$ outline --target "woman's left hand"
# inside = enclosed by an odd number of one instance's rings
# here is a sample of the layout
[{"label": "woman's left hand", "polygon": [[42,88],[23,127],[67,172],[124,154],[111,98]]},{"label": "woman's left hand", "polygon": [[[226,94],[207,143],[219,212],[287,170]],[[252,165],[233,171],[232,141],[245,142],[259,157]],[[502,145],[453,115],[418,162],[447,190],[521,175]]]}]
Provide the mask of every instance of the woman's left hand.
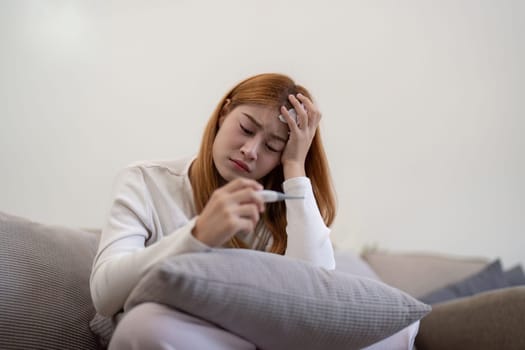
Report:
[{"label": "woman's left hand", "polygon": [[305,176],[305,160],[321,118],[321,114],[316,105],[307,97],[299,93],[298,96],[290,95],[289,99],[297,114],[297,123],[290,115],[284,106],[281,106],[281,113],[287,121],[290,133],[287,144],[282,154],[281,159],[285,179],[301,176]]}]

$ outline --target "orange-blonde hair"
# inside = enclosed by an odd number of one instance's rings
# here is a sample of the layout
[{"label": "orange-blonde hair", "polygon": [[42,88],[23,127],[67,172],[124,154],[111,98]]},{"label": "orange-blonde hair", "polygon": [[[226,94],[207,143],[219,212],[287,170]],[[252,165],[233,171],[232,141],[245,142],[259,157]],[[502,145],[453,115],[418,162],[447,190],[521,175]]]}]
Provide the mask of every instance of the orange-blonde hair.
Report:
[{"label": "orange-blonde hair", "polygon": [[[213,144],[217,133],[221,114],[227,113],[240,105],[250,104],[274,108],[278,111],[281,105],[285,105],[287,109],[292,108],[287,96],[300,93],[311,99],[310,93],[303,87],[297,84],[290,78],[281,74],[267,73],[251,77],[240,82],[221,99],[211,116],[205,128],[199,152],[191,167],[190,174],[197,213],[201,212],[212,194],[221,185],[221,177],[214,164],[212,153]],[[329,169],[328,163],[318,127],[305,161],[305,171],[312,184],[313,191],[318,207],[326,225],[330,226],[335,218],[336,210],[335,195]],[[263,224],[268,228],[273,238],[273,243],[269,251],[280,254],[285,254],[287,238],[286,229],[286,208],[284,202],[275,202],[267,205],[258,227]],[[284,178],[282,166],[280,164],[259,181],[265,188],[280,191]],[[229,244],[234,247],[245,247],[244,243],[234,236]]]}]

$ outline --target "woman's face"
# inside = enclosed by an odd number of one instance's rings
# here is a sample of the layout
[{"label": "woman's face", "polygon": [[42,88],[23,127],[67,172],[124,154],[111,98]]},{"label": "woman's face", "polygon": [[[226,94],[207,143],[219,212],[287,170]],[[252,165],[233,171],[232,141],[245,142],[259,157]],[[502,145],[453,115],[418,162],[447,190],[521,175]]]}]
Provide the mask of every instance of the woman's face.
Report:
[{"label": "woman's face", "polygon": [[230,181],[238,177],[242,177],[259,180],[273,170],[280,162],[282,152],[286,145],[288,137],[288,126],[278,119],[278,109],[255,105],[239,105],[227,114],[220,117],[219,122],[219,129],[213,144],[213,161],[219,173],[224,180]]}]

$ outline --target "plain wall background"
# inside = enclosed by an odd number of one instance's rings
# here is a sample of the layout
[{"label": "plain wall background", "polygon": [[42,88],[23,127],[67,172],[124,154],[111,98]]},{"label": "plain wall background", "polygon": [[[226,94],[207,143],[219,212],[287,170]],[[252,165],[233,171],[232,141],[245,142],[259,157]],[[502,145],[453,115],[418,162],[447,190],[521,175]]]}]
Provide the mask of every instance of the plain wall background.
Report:
[{"label": "plain wall background", "polygon": [[500,257],[506,266],[525,261],[525,146],[524,142],[525,82],[525,1],[510,1],[273,1],[148,1],[0,0],[0,210],[39,221],[76,227],[101,227],[108,211],[112,182],[118,170],[130,162],[145,159],[163,159],[195,154],[205,122],[224,93],[241,79],[262,72],[285,72],[310,89],[323,112],[322,130],[338,194],[339,210],[332,237],[337,247],[358,251],[367,245],[395,251],[425,251],[474,256]]}]

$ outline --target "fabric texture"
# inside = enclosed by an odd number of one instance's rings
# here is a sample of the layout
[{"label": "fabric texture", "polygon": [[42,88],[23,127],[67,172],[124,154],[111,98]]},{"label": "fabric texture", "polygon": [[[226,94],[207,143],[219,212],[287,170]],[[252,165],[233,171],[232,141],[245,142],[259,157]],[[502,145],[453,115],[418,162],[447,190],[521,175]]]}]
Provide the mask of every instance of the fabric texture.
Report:
[{"label": "fabric texture", "polygon": [[150,270],[132,291],[124,306],[126,312],[142,302],[155,302],[167,305],[214,323],[249,341],[262,349],[359,349],[372,344],[393,334],[418,320],[430,311],[430,306],[422,303],[405,293],[375,280],[321,268],[300,260],[274,254],[244,249],[215,249],[209,252],[184,254],[168,258]]},{"label": "fabric texture", "polygon": [[92,261],[96,252],[97,242],[96,236],[87,232],[37,223],[0,212],[0,349],[6,350],[15,349],[98,349],[97,338],[91,332],[88,325],[95,312],[89,293],[89,278]]},{"label": "fabric texture", "polygon": [[104,348],[107,347],[113,335],[117,325],[124,314],[121,312],[112,317],[103,316],[97,313],[89,323],[90,330],[97,336],[99,344]]},{"label": "fabric texture", "polygon": [[[345,273],[369,278],[380,281],[380,279],[367,263],[359,255],[347,250],[336,250],[334,255],[336,262],[336,270]],[[392,335],[363,349],[364,350],[390,350],[394,349],[399,350],[413,350],[413,346],[419,329],[419,321],[416,322]]]},{"label": "fabric texture", "polygon": [[454,299],[474,295],[481,292],[507,287],[508,284],[499,259],[491,263],[486,267],[477,273],[462,280],[448,285],[419,298],[422,301],[429,304],[433,304],[443,302]]},{"label": "fabric texture", "polygon": [[435,305],[431,313],[421,320],[420,330],[416,340],[417,350],[481,350],[520,350],[525,349],[524,327],[525,323],[525,287],[510,287],[481,293],[471,297],[463,298]]}]

